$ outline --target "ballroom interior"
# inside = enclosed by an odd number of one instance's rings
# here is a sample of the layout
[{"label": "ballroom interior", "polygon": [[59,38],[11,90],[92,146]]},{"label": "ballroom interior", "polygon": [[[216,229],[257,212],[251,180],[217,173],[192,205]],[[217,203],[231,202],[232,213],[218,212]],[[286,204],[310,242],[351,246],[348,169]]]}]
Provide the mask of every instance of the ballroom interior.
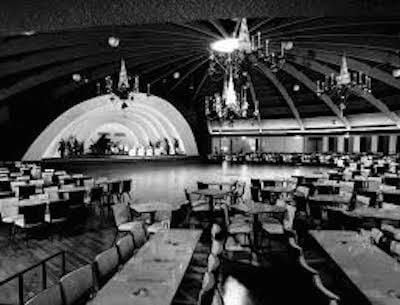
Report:
[{"label": "ballroom interior", "polygon": [[266,304],[367,305],[400,305],[400,3],[375,1],[249,0],[175,0],[43,1],[3,0],[0,4],[0,180],[0,305],[142,305],[262,305]]}]

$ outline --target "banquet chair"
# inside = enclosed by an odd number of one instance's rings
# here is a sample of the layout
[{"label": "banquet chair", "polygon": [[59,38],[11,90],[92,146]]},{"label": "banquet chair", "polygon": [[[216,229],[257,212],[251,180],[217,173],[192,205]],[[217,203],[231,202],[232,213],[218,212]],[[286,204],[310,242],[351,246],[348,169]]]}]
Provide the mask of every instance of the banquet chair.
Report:
[{"label": "banquet chair", "polygon": [[57,186],[48,186],[50,187],[45,187],[43,190],[45,194],[48,194],[49,200],[56,200],[60,199],[59,190]]},{"label": "banquet chair", "polygon": [[285,229],[292,229],[294,219],[296,210],[295,206],[291,204],[286,204],[278,200],[277,205],[285,205],[286,211],[282,213],[273,214],[272,217],[269,217],[261,221],[261,247],[262,245],[264,235],[268,241],[268,248],[271,252],[272,248],[272,241],[277,240],[281,241],[286,239]]},{"label": "banquet chair", "polygon": [[131,192],[132,188],[132,179],[125,179],[127,180],[123,180],[122,183],[121,193],[120,195],[122,200],[124,197],[124,195],[127,195],[130,201],[131,200],[132,200]]},{"label": "banquet chair", "polygon": [[1,222],[7,225],[8,225],[8,240],[11,240],[12,238],[14,227],[14,221],[24,216],[19,214],[19,209],[17,205],[18,201],[18,198],[14,197],[10,197],[8,198],[4,198],[0,199],[0,210]]},{"label": "banquet chair", "polygon": [[79,224],[83,223],[86,218],[86,213],[87,213],[85,201],[85,191],[81,190],[83,191],[71,192],[70,191],[68,201],[69,205],[69,213],[70,211],[69,219],[75,223]]},{"label": "banquet chair", "polygon": [[371,198],[366,196],[360,195],[356,195],[355,202],[355,208],[362,208],[369,207],[371,202]]},{"label": "banquet chair", "polygon": [[119,261],[120,265],[122,265],[126,263],[133,255],[135,249],[133,236],[129,234],[120,239],[117,243],[116,246],[118,250],[119,257]]},{"label": "banquet chair", "polygon": [[302,248],[298,245],[293,237],[289,237],[288,240],[288,250],[289,266],[295,266],[298,262],[300,258],[303,254],[303,252]]},{"label": "banquet chair", "polygon": [[23,214],[23,217],[17,218],[14,222],[14,227],[13,240],[16,234],[20,231],[25,231],[25,239],[28,244],[28,237],[30,236],[27,234],[33,231],[44,227],[45,223],[45,219],[46,203],[42,203],[40,204],[31,205],[23,206],[19,207],[19,214]]},{"label": "banquet chair", "polygon": [[255,202],[260,202],[260,189],[256,187],[251,186],[250,188],[251,200]]},{"label": "banquet chair", "polygon": [[[113,212],[114,221],[116,232],[113,243],[114,244],[117,240],[120,233],[125,234],[132,234],[134,238],[136,248],[137,247],[141,247],[143,239],[147,239],[147,233],[144,229],[144,225],[142,221],[133,221],[131,215],[129,207],[125,204],[115,204],[117,205],[112,206]],[[144,237],[141,235],[145,235]]]},{"label": "banquet chair", "polygon": [[59,283],[56,284],[42,291],[33,297],[28,300],[25,304],[26,305],[64,305],[61,292],[61,287]]},{"label": "banquet chair", "polygon": [[19,190],[18,195],[19,199],[28,199],[30,195],[32,195],[36,194],[36,186],[34,185],[27,184],[25,185],[21,185],[19,186]]},{"label": "banquet chair", "polygon": [[94,269],[96,282],[96,286],[97,290],[102,288],[111,278],[118,270],[119,262],[119,256],[117,247],[115,245],[109,249],[104,251],[96,256],[94,260]]},{"label": "banquet chair", "polygon": [[311,297],[310,302],[311,300],[311,304],[322,305],[335,305],[339,304],[340,298],[335,294],[326,288],[323,284],[319,275],[314,275],[312,280],[313,286]]},{"label": "banquet chair", "polygon": [[216,286],[216,282],[213,274],[209,272],[205,273],[203,278],[202,287],[200,291],[198,301],[198,305],[211,305],[213,299],[214,293]]},{"label": "banquet chair", "polygon": [[257,188],[260,189],[261,187],[261,181],[262,180],[258,179],[251,178],[250,181],[251,187]]},{"label": "banquet chair", "polygon": [[49,202],[48,209],[49,213],[45,215],[45,220],[47,224],[51,227],[55,227],[56,228],[58,232],[60,237],[61,237],[65,225],[68,220],[69,215],[70,211],[69,206],[69,202],[64,200],[59,200],[57,201],[53,201]]},{"label": "banquet chair", "polygon": [[103,196],[103,188],[100,186],[95,186],[90,189],[90,193],[89,197],[90,197],[89,201],[92,208],[95,212],[96,207],[98,207],[100,216],[102,220],[104,217],[105,211],[105,207],[103,204],[104,197]]},{"label": "banquet chair", "polygon": [[64,305],[81,305],[85,304],[93,297],[95,289],[93,271],[92,265],[88,264],[63,276],[60,280],[61,289],[64,303]]},{"label": "banquet chair", "polygon": [[[252,260],[252,256],[253,248],[251,234],[252,236],[253,228],[252,223],[247,222],[239,220],[240,221],[235,221],[235,218],[231,214],[231,209],[227,204],[223,204],[222,207],[224,214],[224,218],[227,237],[226,241],[224,245],[225,250],[229,253],[240,252],[244,252],[247,248],[249,255],[250,261]],[[238,237],[243,236],[247,242],[247,244],[241,244]]]},{"label": "banquet chair", "polygon": [[111,206],[115,204],[116,203],[120,203],[121,199],[121,187],[122,181],[113,181],[115,182],[108,183],[107,200],[108,207],[109,206]]}]

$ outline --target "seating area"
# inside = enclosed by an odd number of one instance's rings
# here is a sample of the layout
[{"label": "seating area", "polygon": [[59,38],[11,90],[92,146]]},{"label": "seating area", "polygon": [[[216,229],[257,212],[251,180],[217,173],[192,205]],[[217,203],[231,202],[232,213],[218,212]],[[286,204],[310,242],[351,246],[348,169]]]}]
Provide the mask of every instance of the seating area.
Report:
[{"label": "seating area", "polygon": [[84,222],[89,214],[98,211],[102,219],[112,216],[112,206],[117,203],[124,202],[132,199],[131,189],[132,179],[114,179],[100,178],[96,179],[79,173],[69,174],[65,171],[46,168],[33,164],[16,162],[0,169],[1,175],[2,194],[0,200],[0,222],[9,226],[9,241],[14,241],[21,233],[25,233],[25,239],[28,241],[32,233],[44,232],[51,235],[58,233],[60,237],[64,234],[72,231]]}]

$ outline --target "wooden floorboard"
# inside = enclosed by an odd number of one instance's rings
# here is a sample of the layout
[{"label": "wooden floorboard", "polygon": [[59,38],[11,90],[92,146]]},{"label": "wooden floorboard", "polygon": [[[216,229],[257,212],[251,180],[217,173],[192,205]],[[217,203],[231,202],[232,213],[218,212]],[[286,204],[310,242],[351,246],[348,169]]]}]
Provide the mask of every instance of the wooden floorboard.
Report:
[{"label": "wooden floorboard", "polygon": [[[58,234],[54,234],[52,239],[43,236],[30,239],[28,245],[25,243],[23,234],[18,235],[16,241],[11,243],[7,241],[8,228],[5,226],[0,226],[0,281],[5,279],[24,269],[29,267],[52,255],[60,251],[66,251],[66,272],[70,271],[92,262],[97,254],[109,248],[112,244],[115,233],[113,226],[110,221],[104,225],[100,225],[99,217],[96,215],[88,218],[87,223],[81,231],[72,235],[59,238]],[[24,296],[28,297],[33,293],[40,291],[42,283],[42,272],[39,266],[26,275],[24,290]],[[17,280],[13,280],[10,284],[0,288],[0,303],[11,304],[15,303],[18,292],[18,285]],[[47,263],[47,281],[48,287],[58,281],[61,275],[61,257],[56,257]]]}]

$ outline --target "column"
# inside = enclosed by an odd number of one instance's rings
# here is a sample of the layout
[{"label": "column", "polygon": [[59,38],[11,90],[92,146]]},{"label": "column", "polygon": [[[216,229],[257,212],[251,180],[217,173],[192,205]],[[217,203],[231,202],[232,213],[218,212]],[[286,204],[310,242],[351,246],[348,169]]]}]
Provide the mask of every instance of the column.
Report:
[{"label": "column", "polygon": [[395,135],[390,135],[389,140],[389,154],[395,154],[396,152],[397,136]]},{"label": "column", "polygon": [[329,151],[329,145],[328,136],[323,136],[322,141],[322,152],[325,153]]},{"label": "column", "polygon": [[360,136],[358,135],[354,135],[353,138],[353,153],[360,153]]},{"label": "column", "polygon": [[337,152],[339,153],[343,153],[344,151],[344,136],[338,136],[337,139]]},{"label": "column", "polygon": [[372,135],[371,138],[371,152],[373,153],[377,153],[378,147],[378,136],[376,135]]}]

